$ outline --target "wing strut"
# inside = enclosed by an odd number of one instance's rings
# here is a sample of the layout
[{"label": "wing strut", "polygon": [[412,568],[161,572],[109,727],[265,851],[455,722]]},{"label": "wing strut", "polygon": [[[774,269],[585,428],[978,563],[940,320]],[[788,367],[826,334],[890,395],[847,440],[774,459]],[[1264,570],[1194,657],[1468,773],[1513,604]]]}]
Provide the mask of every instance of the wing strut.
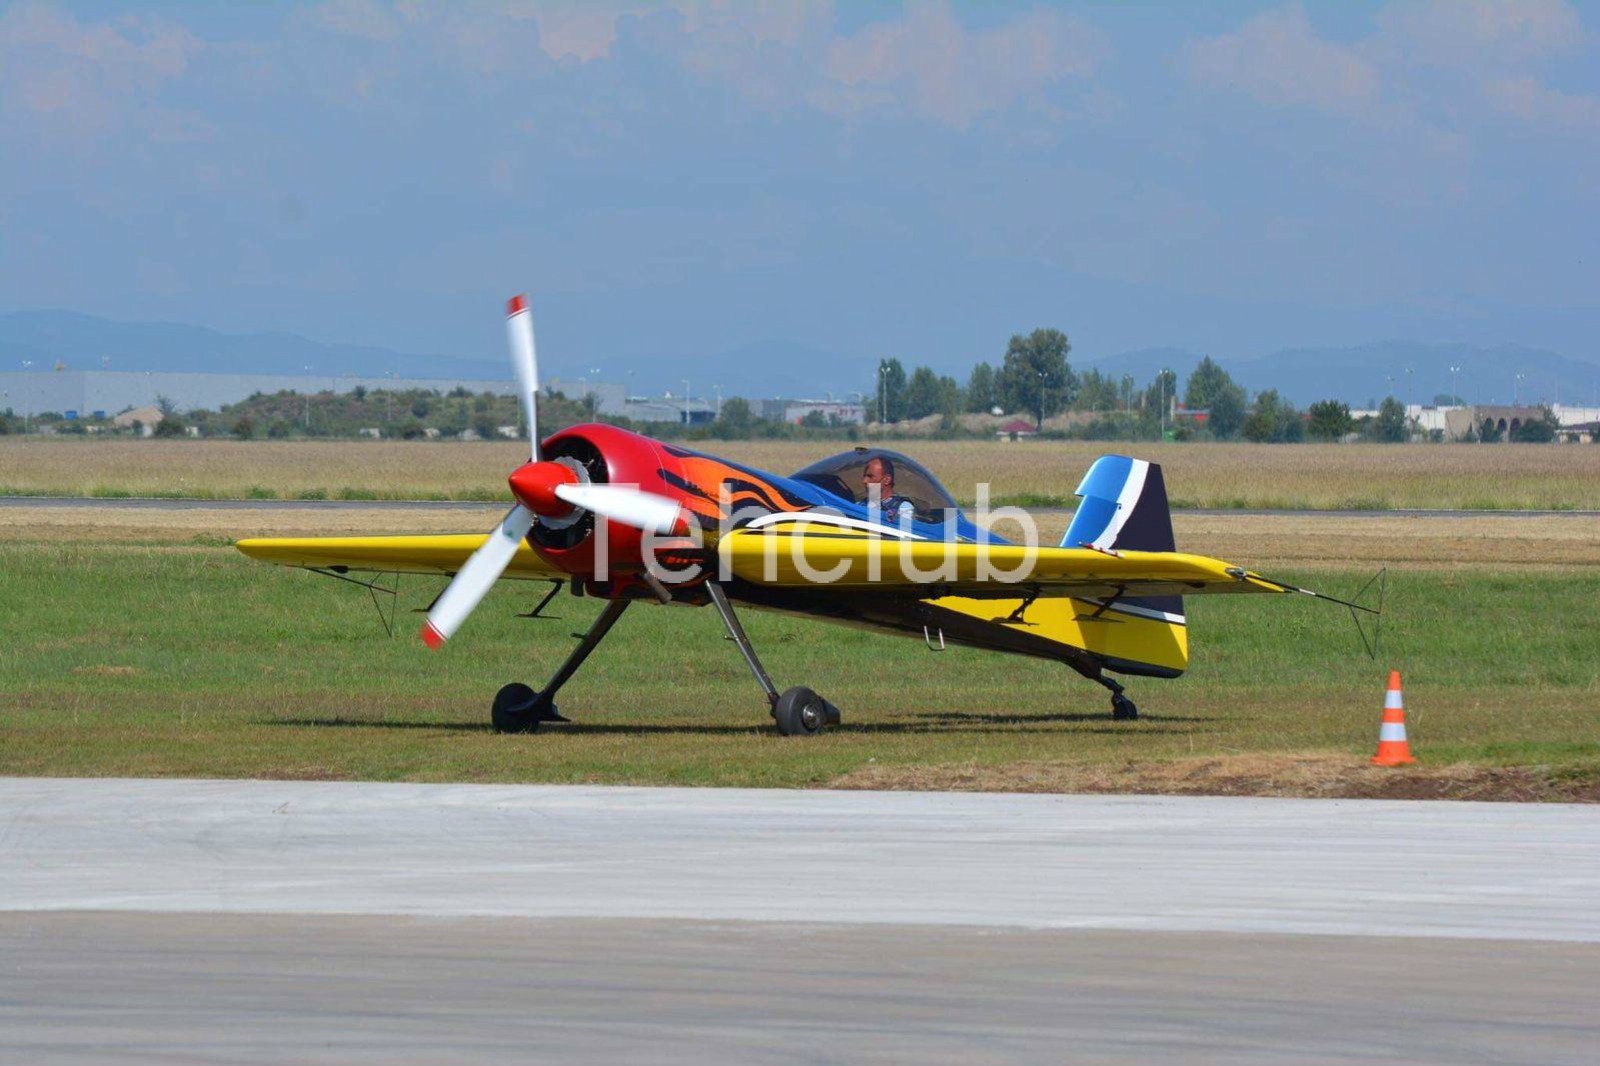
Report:
[{"label": "wing strut", "polygon": [[552,587],[531,611],[516,615],[516,617],[529,619],[548,618],[555,618],[558,616],[551,616],[543,614],[544,609],[565,586],[565,582],[558,579],[551,579]]},{"label": "wing strut", "polygon": [[[357,585],[368,590],[375,610],[389,637],[393,638],[393,628],[398,601],[399,571],[393,572],[393,581],[392,586],[387,587],[377,583],[378,577],[371,581],[365,581],[348,576],[346,572],[341,572],[344,568],[305,567],[308,571]],[[389,609],[386,613],[378,597],[379,593],[390,596]]]}]

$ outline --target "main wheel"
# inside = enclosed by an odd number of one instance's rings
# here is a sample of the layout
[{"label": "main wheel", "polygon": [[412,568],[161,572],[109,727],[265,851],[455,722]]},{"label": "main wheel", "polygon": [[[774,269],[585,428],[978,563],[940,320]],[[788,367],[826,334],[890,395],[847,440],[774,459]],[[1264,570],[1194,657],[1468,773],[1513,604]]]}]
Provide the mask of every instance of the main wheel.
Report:
[{"label": "main wheel", "polygon": [[494,731],[498,733],[529,733],[537,731],[541,719],[534,711],[538,693],[529,686],[522,683],[510,683],[501,688],[494,699],[492,707],[492,720]]},{"label": "main wheel", "polygon": [[1138,711],[1133,701],[1120,692],[1112,695],[1113,720],[1133,720],[1138,718]]},{"label": "main wheel", "polygon": [[772,711],[780,734],[788,736],[812,736],[820,732],[829,720],[829,705],[813,691],[803,686],[797,686],[784,691]]}]

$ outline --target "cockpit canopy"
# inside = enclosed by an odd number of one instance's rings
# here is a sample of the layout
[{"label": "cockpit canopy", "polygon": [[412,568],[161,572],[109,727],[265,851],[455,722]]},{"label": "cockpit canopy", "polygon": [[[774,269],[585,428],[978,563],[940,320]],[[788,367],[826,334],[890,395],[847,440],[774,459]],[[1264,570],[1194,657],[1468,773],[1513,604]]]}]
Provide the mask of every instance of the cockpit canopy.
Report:
[{"label": "cockpit canopy", "polygon": [[943,520],[945,510],[957,510],[957,503],[933,475],[918,462],[898,452],[874,448],[858,448],[813,463],[792,475],[794,479],[806,482],[843,499],[865,505],[868,493],[862,477],[866,467],[872,459],[882,459],[893,471],[892,493],[909,499],[919,521],[938,522]]}]

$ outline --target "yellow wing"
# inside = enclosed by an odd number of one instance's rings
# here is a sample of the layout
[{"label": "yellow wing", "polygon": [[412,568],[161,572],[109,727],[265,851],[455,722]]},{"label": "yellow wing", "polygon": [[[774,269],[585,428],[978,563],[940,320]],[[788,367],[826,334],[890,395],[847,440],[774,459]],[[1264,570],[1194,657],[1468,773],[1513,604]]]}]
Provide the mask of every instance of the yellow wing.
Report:
[{"label": "yellow wing", "polygon": [[1282,593],[1293,589],[1221,560],[1180,552],[1117,551],[1114,555],[1096,550],[885,538],[868,531],[814,523],[801,518],[725,535],[717,546],[724,564],[736,577],[760,585],[786,587],[869,588],[926,597],[934,587],[940,595],[1015,598],[1033,594],[1101,598],[1119,595],[1141,597],[1228,593]]},{"label": "yellow wing", "polygon": [[[282,566],[389,573],[454,574],[487,538],[486,534],[245,539],[235,543],[239,551],[252,558]],[[509,578],[533,578],[566,577],[565,572],[547,562],[524,542],[503,575]]]}]

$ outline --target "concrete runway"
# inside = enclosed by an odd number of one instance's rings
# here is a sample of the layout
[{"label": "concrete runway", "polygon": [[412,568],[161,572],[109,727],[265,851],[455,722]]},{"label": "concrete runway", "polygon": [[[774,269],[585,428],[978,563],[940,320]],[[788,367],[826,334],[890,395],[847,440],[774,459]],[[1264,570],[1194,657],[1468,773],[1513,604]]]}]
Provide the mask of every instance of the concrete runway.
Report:
[{"label": "concrete runway", "polygon": [[0,1062],[447,1062],[483,1060],[621,1062],[1595,1062],[1600,1039],[1600,811],[1592,807],[1337,801],[357,784],[0,779]]}]

